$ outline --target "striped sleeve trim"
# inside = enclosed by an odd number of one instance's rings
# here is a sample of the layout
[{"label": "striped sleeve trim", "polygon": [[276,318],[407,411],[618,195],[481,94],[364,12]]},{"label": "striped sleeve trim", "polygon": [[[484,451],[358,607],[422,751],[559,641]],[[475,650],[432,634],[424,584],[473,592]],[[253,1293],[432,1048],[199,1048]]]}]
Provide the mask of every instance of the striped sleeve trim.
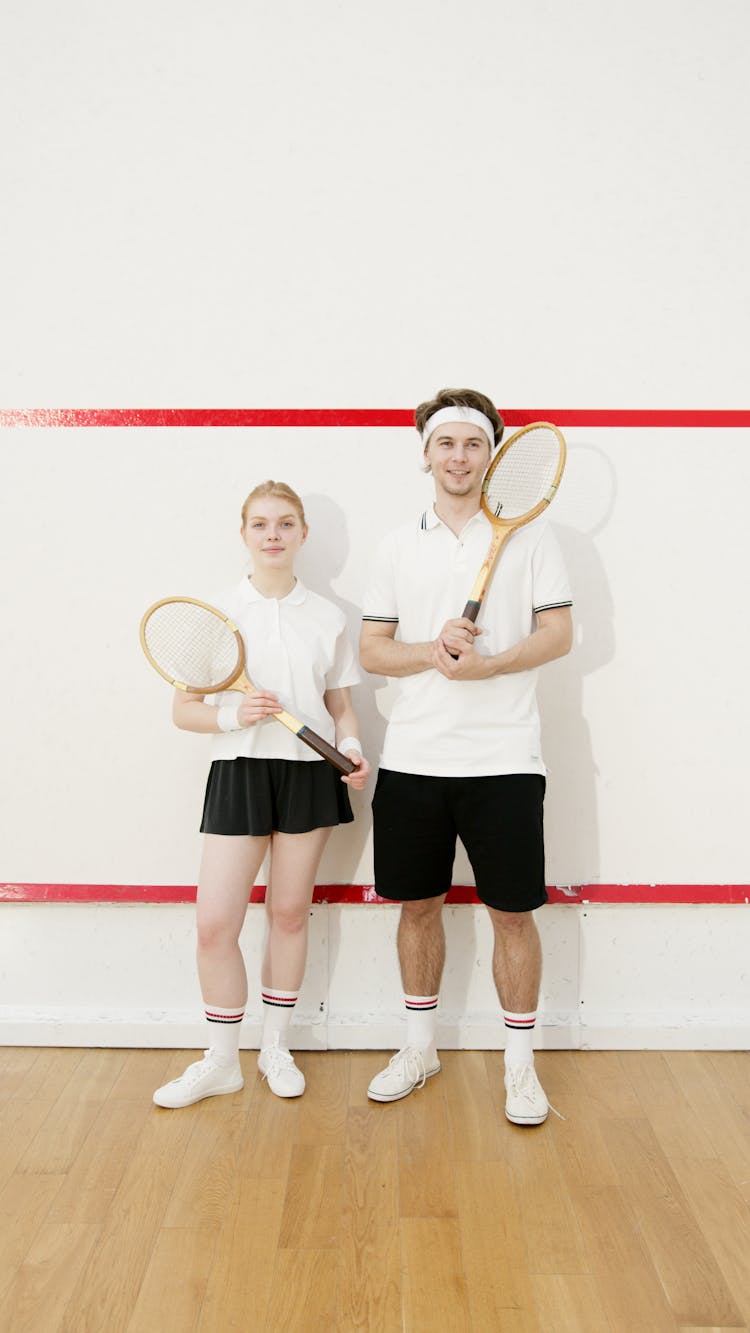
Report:
[{"label": "striped sleeve trim", "polygon": [[365,621],[372,621],[377,622],[399,624],[399,616],[373,615],[363,614],[362,619]]},{"label": "striped sleeve trim", "polygon": [[544,604],[533,608],[534,613],[549,609],[554,609],[560,607],[572,607],[572,600],[568,598],[568,600]]}]

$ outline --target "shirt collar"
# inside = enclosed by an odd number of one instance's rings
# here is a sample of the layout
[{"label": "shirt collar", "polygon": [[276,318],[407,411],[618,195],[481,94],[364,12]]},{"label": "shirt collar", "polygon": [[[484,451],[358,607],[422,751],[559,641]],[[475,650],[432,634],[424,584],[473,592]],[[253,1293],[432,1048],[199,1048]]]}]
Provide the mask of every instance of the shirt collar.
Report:
[{"label": "shirt collar", "polygon": [[239,591],[242,602],[247,604],[270,601],[278,601],[278,605],[298,605],[303,603],[307,596],[307,589],[298,577],[293,588],[285,597],[278,599],[264,597],[251,581],[249,577],[243,577],[239,586]]},{"label": "shirt collar", "polygon": [[[425,531],[433,530],[437,527],[444,527],[451,532],[436,513],[433,506],[422,514],[419,525],[420,530]],[[481,508],[468,519],[462,530],[462,532],[472,525],[476,525],[478,519],[483,523],[489,523]]]}]

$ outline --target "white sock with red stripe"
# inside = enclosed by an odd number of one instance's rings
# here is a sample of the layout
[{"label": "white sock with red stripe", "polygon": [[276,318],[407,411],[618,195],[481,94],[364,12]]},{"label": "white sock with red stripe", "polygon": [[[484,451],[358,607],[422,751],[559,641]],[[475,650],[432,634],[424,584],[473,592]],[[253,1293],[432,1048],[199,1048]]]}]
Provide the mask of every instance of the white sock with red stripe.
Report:
[{"label": "white sock with red stripe", "polygon": [[206,1005],[205,1014],[209,1029],[208,1044],[211,1054],[224,1063],[236,1064],[239,1058],[238,1054],[241,1025],[244,1014],[244,1007],[224,1008],[218,1006]]},{"label": "white sock with red stripe", "polygon": [[261,1049],[275,1044],[278,1037],[278,1045],[283,1049],[288,1050],[288,1041],[287,1032],[298,996],[298,992],[291,992],[265,986],[262,990],[263,1016],[263,1028],[261,1040]]},{"label": "white sock with red stripe", "polygon": [[415,1047],[422,1050],[435,1049],[436,1012],[438,1001],[438,996],[419,996],[404,994],[407,1016],[407,1046]]},{"label": "white sock with red stripe", "polygon": [[526,1013],[516,1013],[504,1011],[506,1044],[505,1049],[505,1064],[516,1067],[534,1063],[533,1038],[536,1016],[536,1012]]}]

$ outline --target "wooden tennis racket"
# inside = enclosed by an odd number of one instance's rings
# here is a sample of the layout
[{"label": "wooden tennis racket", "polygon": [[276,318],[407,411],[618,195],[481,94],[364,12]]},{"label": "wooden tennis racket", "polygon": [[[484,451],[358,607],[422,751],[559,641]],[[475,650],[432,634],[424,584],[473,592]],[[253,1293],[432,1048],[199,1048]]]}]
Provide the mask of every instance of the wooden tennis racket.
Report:
[{"label": "wooden tennis racket", "polygon": [[[216,693],[231,689],[252,692],[256,688],[245,672],[246,660],[243,638],[236,625],[218,609],[199,600],[183,597],[172,597],[158,601],[145,612],[140,624],[140,641],[148,661],[163,678],[182,691],[199,694]],[[283,709],[272,716],[340,772],[347,775],[353,772],[356,765],[311,729]]]},{"label": "wooden tennis racket", "polygon": [[523,427],[504,443],[485,475],[482,488],[481,507],[493,527],[492,541],[461,616],[475,622],[503,545],[515,530],[533,520],[547,508],[557,492],[566,461],[566,443],[560,430],[550,423],[536,422]]}]

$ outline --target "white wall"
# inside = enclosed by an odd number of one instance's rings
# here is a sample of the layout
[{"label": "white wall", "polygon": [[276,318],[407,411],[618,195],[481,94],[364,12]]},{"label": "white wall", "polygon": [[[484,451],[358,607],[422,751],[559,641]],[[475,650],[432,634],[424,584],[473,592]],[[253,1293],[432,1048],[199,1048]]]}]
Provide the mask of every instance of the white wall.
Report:
[{"label": "white wall", "polygon": [[[4,7],[1,170],[6,201],[0,222],[0,407],[410,407],[446,381],[480,386],[505,407],[747,407],[746,157],[750,102],[745,71],[750,12],[741,0],[633,0],[623,3],[481,0],[379,4],[117,4],[29,2]],[[168,884],[194,882],[206,744],[169,726],[169,689],[147,670],[136,637],[143,608],[170,590],[205,596],[239,575],[238,504],[257,479],[282,475],[305,495],[312,529],[303,575],[357,616],[372,542],[430,501],[414,434],[404,429],[2,430],[1,511],[3,665],[0,878],[5,882]],[[743,809],[747,754],[744,500],[750,467],[748,431],[570,429],[568,472],[552,513],[574,579],[578,644],[572,656],[545,669],[541,689],[548,767],[548,882],[750,882]],[[327,882],[372,882],[366,798],[356,825],[332,842],[320,874]],[[358,695],[369,748],[377,753],[390,688],[368,679]],[[704,928],[714,958],[743,977],[741,928],[718,935]],[[11,958],[31,918],[0,903]],[[34,909],[34,939],[56,938],[58,909]],[[18,1007],[14,967],[0,963],[0,1002]],[[116,935],[101,928],[113,975],[129,964]],[[59,1010],[73,1005],[67,970],[52,971]],[[648,915],[634,912],[634,928],[648,953]],[[471,878],[460,855],[455,880]]]}]

